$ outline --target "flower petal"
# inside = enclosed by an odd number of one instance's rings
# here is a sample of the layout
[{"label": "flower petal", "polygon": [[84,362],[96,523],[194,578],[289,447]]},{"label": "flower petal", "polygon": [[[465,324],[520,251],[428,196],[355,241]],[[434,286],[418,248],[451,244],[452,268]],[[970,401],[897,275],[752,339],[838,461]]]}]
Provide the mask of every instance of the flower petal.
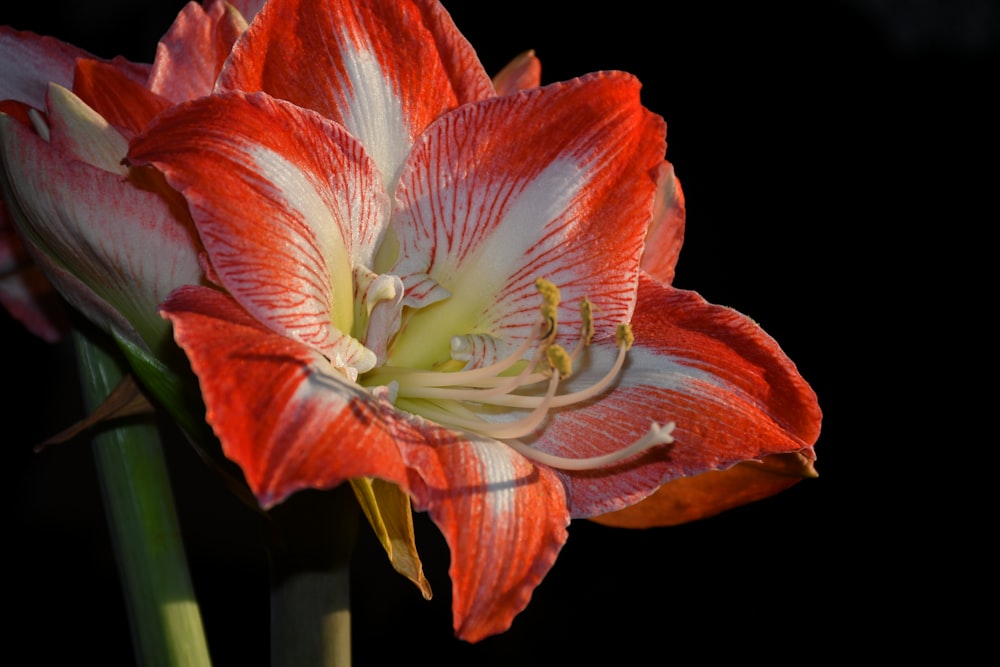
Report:
[{"label": "flower petal", "polygon": [[455,433],[423,421],[421,428],[427,446],[419,446],[415,438],[406,438],[415,444],[404,450],[408,465],[420,471],[421,483],[410,490],[428,512],[445,537],[451,552],[450,576],[453,588],[453,616],[456,635],[470,642],[507,630],[515,616],[529,603],[532,592],[552,566],[567,537],[568,514],[563,486],[551,469],[535,466],[504,444],[483,437]]},{"label": "flower petal", "polygon": [[[642,436],[652,423],[675,422],[674,444],[650,450],[635,460],[610,469],[581,473],[560,473],[566,483],[573,517],[585,517],[616,510],[645,498],[665,482],[776,454],[799,453],[812,460],[812,447],[819,434],[821,415],[815,394],[774,341],[750,319],[730,309],[706,303],[698,294],[665,286],[643,274],[633,325],[636,341],[617,386],[592,404],[560,412],[534,445],[541,450],[578,458],[621,449]],[[611,344],[597,340],[590,348],[594,368],[569,379],[566,385],[587,384],[610,364]]]},{"label": "flower petal", "polygon": [[388,202],[374,166],[359,143],[341,127],[316,114],[262,94],[228,93],[207,97],[166,112],[151,125],[149,132],[132,142],[129,158],[134,164],[154,164],[186,198],[217,277],[244,308],[275,331],[294,338],[362,373],[372,368],[376,356],[351,335],[355,319],[353,266],[368,265],[388,223]]},{"label": "flower petal", "polygon": [[657,181],[658,186],[654,207],[653,219],[648,232],[641,262],[642,269],[665,284],[672,284],[677,262],[683,242],[686,212],[683,192],[679,181],[675,176],[673,166],[665,160],[658,173]]},{"label": "flower petal", "polygon": [[438,3],[421,0],[360,2],[356,0],[272,0],[263,7],[253,24],[235,46],[233,56],[223,69],[218,85],[223,89],[262,91],[316,111],[342,124],[361,141],[380,168],[387,191],[391,192],[415,137],[439,115],[463,102],[492,96],[492,85],[471,47]]},{"label": "flower petal", "polygon": [[292,339],[274,333],[255,320],[229,296],[211,288],[187,287],[175,291],[164,303],[161,311],[173,324],[176,342],[184,349],[199,380],[207,409],[206,418],[220,439],[225,454],[240,466],[252,491],[265,509],[279,502],[298,489],[331,488],[355,477],[377,477],[405,485],[408,475],[395,442],[387,433],[377,415],[379,404],[358,385],[346,381],[321,354]]},{"label": "flower petal", "polygon": [[767,498],[791,487],[803,478],[816,476],[813,460],[799,453],[768,455],[759,462],[749,461],[737,464],[730,468],[672,480],[661,487],[652,495],[638,503],[614,512],[593,517],[590,519],[604,525],[628,528],[645,528],[676,525],[712,516],[726,510]]},{"label": "flower petal", "polygon": [[79,59],[73,84],[73,92],[90,107],[128,139],[142,130],[154,116],[170,106],[170,101],[150,91],[146,86],[123,74],[121,70],[106,62],[89,59]]},{"label": "flower petal", "polygon": [[[200,280],[194,233],[189,220],[178,217],[160,193],[141,189],[118,173],[110,173],[74,159],[72,155],[44,141],[24,125],[8,116],[0,116],[0,167],[4,173],[4,202],[24,241],[49,260],[56,269],[45,271],[62,294],[100,326],[120,326],[118,313],[122,313],[149,347],[155,349],[169,329],[157,314],[156,306],[175,286]],[[93,295],[58,277],[63,271],[86,285]],[[107,128],[95,128],[94,133],[104,132]],[[33,169],[19,168],[30,163]],[[83,123],[75,128],[83,132]]]},{"label": "flower petal", "polygon": [[175,103],[195,99],[211,93],[223,64],[236,40],[247,28],[246,18],[235,8],[222,0],[207,0],[203,6],[194,2],[187,3],[178,15],[168,31],[159,42],[148,82],[149,90]]},{"label": "flower petal", "polygon": [[527,338],[539,315],[535,279],[545,277],[562,290],[561,322],[565,322],[563,342],[575,342],[580,321],[579,304],[585,296],[593,303],[597,330],[608,331],[631,317],[643,239],[651,219],[656,174],[665,152],[665,126],[661,118],[641,107],[638,82],[629,75],[613,71],[464,106],[444,116],[428,129],[406,165],[397,194],[400,209],[393,217],[393,227],[400,244],[400,258],[392,272],[404,280],[407,306],[422,308],[451,294],[452,298],[413,314],[398,337],[392,356],[400,366],[428,367],[449,357],[451,335],[486,334],[501,340],[497,354],[503,356]]}]

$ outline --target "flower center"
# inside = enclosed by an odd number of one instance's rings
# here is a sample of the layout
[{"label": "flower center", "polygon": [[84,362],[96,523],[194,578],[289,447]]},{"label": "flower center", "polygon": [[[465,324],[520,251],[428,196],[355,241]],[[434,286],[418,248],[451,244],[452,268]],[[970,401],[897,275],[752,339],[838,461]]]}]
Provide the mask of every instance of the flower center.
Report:
[{"label": "flower center", "polygon": [[[586,297],[580,304],[581,322],[580,335],[572,353],[554,342],[558,328],[559,289],[544,278],[535,282],[542,300],[539,318],[525,342],[505,358],[485,367],[451,371],[428,371],[402,367],[382,366],[361,377],[359,382],[371,388],[386,387],[381,393],[388,396],[398,408],[426,418],[450,428],[472,432],[503,441],[528,458],[551,467],[567,470],[588,470],[612,465],[656,445],[672,443],[673,422],[663,426],[653,423],[648,433],[625,448],[600,456],[581,458],[562,457],[537,450],[520,440],[538,430],[551,410],[581,403],[600,395],[610,387],[623,367],[633,337],[629,324],[619,324],[616,334],[618,353],[612,367],[596,382],[580,390],[560,394],[560,382],[572,373],[574,362],[579,359],[594,334],[592,307]],[[454,336],[451,342],[453,359],[468,358],[466,337]]]}]

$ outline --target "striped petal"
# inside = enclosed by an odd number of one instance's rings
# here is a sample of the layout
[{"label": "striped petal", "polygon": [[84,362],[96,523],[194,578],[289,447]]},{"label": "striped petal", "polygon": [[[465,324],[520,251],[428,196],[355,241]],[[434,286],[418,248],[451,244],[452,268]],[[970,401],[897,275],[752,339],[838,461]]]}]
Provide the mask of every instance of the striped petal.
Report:
[{"label": "striped petal", "polygon": [[569,517],[562,483],[551,470],[531,464],[505,444],[484,438],[451,432],[424,422],[423,431],[428,445],[408,448],[407,463],[420,472],[421,486],[411,489],[420,507],[426,508],[446,539],[451,553],[450,575],[453,588],[453,616],[456,635],[468,641],[475,641],[508,629],[513,619],[529,602],[532,592],[552,566],[567,536]]},{"label": "striped petal", "polygon": [[[207,97],[166,112],[151,126],[149,132],[132,142],[129,158],[133,164],[154,164],[187,200],[216,276],[237,301],[261,322],[342,362],[345,372],[365,372],[375,365],[375,354],[351,335],[355,327],[355,285],[361,282],[354,268],[367,266],[386,229],[389,205],[374,165],[360,144],[338,125],[314,113],[262,94],[231,93]],[[376,291],[393,287],[377,284]]]},{"label": "striped petal", "polygon": [[[710,305],[695,293],[667,287],[643,275],[633,325],[636,341],[629,354],[629,362],[614,389],[592,404],[558,413],[534,447],[565,456],[588,456],[618,450],[641,437],[653,422],[675,422],[674,444],[648,451],[637,459],[612,468],[586,473],[560,473],[567,486],[572,516],[583,517],[606,513],[639,501],[670,480],[728,468],[739,463],[777,454],[800,453],[810,460],[822,417],[814,393],[775,341],[748,318],[728,308]],[[566,382],[586,385],[607,368],[614,353],[609,343],[597,341],[591,347],[591,366]]]},{"label": "striped petal", "polygon": [[345,380],[335,367],[318,352],[288,337],[275,334],[240,307],[230,296],[209,288],[190,287],[178,289],[163,303],[162,312],[173,324],[176,342],[184,349],[198,378],[207,410],[206,418],[220,439],[226,455],[240,465],[249,486],[264,508],[275,505],[297,490],[308,488],[332,488],[354,477],[378,477],[405,486],[408,475],[397,446],[377,414],[384,408],[359,386]]},{"label": "striped petal", "polygon": [[375,0],[270,0],[237,44],[219,79],[220,88],[264,92],[314,110],[344,125],[363,145],[379,166],[388,192],[393,191],[398,172],[416,136],[440,114],[464,102],[492,96],[492,85],[474,52],[439,3],[426,0]]},{"label": "striped petal", "polygon": [[657,171],[665,150],[665,124],[641,106],[638,81],[624,73],[603,73],[464,106],[431,125],[407,163],[397,194],[399,209],[392,225],[400,246],[400,259],[392,270],[406,285],[406,305],[424,309],[413,314],[398,338],[392,354],[397,365],[428,368],[449,358],[451,336],[475,337],[476,363],[492,361],[491,356],[503,356],[524,340],[539,315],[535,279],[545,277],[562,289],[565,342],[576,337],[580,322],[579,303],[585,296],[593,302],[597,329],[607,331],[631,318],[643,239],[651,218]]}]

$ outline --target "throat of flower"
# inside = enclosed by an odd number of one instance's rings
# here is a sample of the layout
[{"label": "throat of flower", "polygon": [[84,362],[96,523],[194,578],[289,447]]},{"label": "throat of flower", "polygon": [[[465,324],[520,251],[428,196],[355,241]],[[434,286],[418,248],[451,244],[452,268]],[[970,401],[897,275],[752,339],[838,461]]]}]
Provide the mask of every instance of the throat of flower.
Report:
[{"label": "throat of flower", "polygon": [[[633,337],[629,324],[619,324],[616,336],[618,352],[611,368],[597,381],[582,389],[561,393],[562,381],[571,375],[574,364],[590,341],[594,331],[591,303],[585,298],[580,305],[581,325],[579,338],[572,352],[554,343],[558,328],[557,309],[560,291],[550,282],[541,278],[536,282],[542,301],[539,318],[526,340],[508,356],[488,366],[451,372],[429,371],[383,366],[365,378],[365,384],[391,387],[382,394],[391,396],[396,406],[450,428],[472,432],[503,441],[527,458],[550,467],[567,470],[590,470],[610,466],[657,445],[672,443],[673,422],[663,426],[653,423],[646,434],[628,446],[610,453],[593,457],[571,458],[540,451],[520,440],[538,431],[551,410],[583,403],[600,395],[613,384],[624,365]],[[452,338],[453,356],[462,357],[464,338]]]}]

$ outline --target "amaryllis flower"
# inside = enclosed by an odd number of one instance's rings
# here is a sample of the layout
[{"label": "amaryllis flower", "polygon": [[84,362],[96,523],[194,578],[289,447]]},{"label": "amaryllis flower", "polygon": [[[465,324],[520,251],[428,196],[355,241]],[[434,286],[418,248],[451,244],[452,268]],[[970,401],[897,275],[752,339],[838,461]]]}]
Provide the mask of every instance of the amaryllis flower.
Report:
[{"label": "amaryllis flower", "polygon": [[641,105],[638,80],[622,72],[602,72],[543,87],[502,84],[499,97],[474,54],[439,4],[428,0],[271,0],[237,42],[212,95],[166,110],[129,144],[129,164],[155,166],[185,198],[206,253],[212,287],[190,286],[175,290],[161,307],[200,381],[209,422],[262,505],[268,508],[303,488],[329,488],[356,478],[378,478],[399,486],[440,528],[450,547],[455,631],[470,642],[507,629],[557,557],[571,519],[601,515],[636,504],[668,482],[774,455],[795,453],[811,460],[820,417],[814,394],[775,342],[748,318],[669,285],[683,226],[676,216],[653,214],[657,206],[676,212],[673,175],[665,161],[665,123]]},{"label": "amaryllis flower", "polygon": [[[0,164],[4,183],[0,207],[0,302],[35,333],[51,341],[59,337],[62,321],[53,305],[51,286],[96,324],[145,349],[158,350],[169,337],[169,325],[158,316],[157,306],[173,288],[202,280],[197,258],[199,244],[184,207],[155,174],[133,172],[123,165],[128,140],[156,114],[172,104],[208,94],[236,37],[247,27],[245,16],[223,0],[209,0],[204,5],[187,4],[159,44],[153,65],[134,64],[120,57],[108,62],[51,38],[0,26],[0,112]],[[258,2],[237,3],[249,16],[256,12]]]}]

